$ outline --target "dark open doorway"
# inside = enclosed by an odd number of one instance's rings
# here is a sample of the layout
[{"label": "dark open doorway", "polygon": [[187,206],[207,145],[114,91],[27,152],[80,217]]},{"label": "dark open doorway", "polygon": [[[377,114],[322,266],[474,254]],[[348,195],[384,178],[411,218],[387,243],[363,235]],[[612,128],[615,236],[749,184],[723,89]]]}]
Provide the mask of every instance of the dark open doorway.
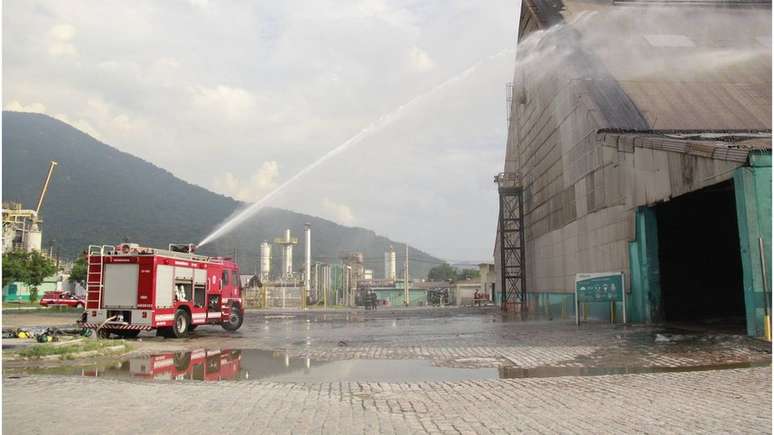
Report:
[{"label": "dark open doorway", "polygon": [[689,322],[743,330],[745,323],[745,311],[739,238],[733,184],[730,180],[698,191],[682,195],[655,207],[657,219],[662,308],[664,319],[669,322]]}]

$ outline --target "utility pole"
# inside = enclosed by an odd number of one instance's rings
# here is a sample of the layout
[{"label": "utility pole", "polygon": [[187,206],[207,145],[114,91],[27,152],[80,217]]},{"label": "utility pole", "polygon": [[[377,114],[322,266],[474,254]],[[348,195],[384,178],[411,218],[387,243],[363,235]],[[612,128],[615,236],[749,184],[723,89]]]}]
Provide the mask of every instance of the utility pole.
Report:
[{"label": "utility pole", "polygon": [[318,263],[315,263],[315,302],[319,302],[321,289],[323,285],[323,281],[320,275],[323,273],[322,264]]},{"label": "utility pole", "polygon": [[350,306],[351,306],[350,300],[351,296],[350,288],[350,280],[351,266],[347,265],[345,267],[345,279],[346,277],[345,284],[344,292],[345,298],[345,305]]},{"label": "utility pole", "polygon": [[305,226],[305,264],[303,290],[302,305],[305,309],[307,306],[307,300],[310,296],[311,290],[311,224],[307,223]]},{"label": "utility pole", "polygon": [[405,248],[405,266],[404,271],[405,269],[404,284],[404,300],[405,306],[409,306],[410,301],[409,296],[409,259],[408,255],[409,251],[406,243]]},{"label": "utility pole", "polygon": [[323,265],[323,271],[324,275],[323,282],[323,297],[324,307],[327,311],[327,298],[328,290],[330,286],[329,275],[329,270],[327,265]]}]

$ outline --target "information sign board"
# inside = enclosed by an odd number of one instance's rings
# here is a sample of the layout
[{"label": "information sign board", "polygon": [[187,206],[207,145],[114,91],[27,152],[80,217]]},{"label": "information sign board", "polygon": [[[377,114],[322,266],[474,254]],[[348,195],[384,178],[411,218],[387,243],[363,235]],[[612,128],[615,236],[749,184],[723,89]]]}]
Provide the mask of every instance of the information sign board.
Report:
[{"label": "information sign board", "polygon": [[615,303],[620,302],[622,303],[623,320],[626,324],[626,296],[624,286],[624,276],[622,272],[606,272],[602,273],[576,273],[575,284],[576,316],[576,323],[580,324],[579,308],[581,303],[590,303],[605,302],[611,304],[611,322],[615,309]]}]

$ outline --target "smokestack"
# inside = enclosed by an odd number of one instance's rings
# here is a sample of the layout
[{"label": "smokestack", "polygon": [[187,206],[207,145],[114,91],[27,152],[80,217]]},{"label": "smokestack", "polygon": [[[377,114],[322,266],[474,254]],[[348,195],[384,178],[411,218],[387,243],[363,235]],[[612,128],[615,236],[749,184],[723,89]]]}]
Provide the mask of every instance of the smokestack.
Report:
[{"label": "smokestack", "polygon": [[281,246],[284,251],[282,267],[280,274],[281,278],[288,278],[292,276],[293,272],[293,245],[299,243],[297,239],[291,237],[290,228],[285,231],[284,237],[276,238],[274,240],[274,244]]},{"label": "smokestack", "polygon": [[284,264],[284,268],[283,272],[285,276],[291,276],[293,271],[292,269],[293,265],[293,246],[291,243],[291,236],[290,229],[287,229],[285,233],[285,243],[286,241],[285,249]]},{"label": "smokestack", "polygon": [[304,282],[305,296],[308,296],[310,292],[311,276],[311,224],[307,223],[305,226],[305,271]]},{"label": "smokestack", "polygon": [[270,273],[271,259],[271,245],[267,241],[263,241],[260,246],[260,278],[263,283],[269,280]]}]

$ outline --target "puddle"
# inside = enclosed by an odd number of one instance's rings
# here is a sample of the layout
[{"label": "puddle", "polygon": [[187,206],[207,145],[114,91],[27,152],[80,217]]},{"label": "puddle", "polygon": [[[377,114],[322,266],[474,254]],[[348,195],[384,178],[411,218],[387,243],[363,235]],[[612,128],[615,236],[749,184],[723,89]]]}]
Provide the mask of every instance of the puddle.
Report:
[{"label": "puddle", "polygon": [[667,373],[735,369],[743,368],[768,367],[772,364],[768,362],[746,362],[742,363],[732,363],[713,365],[704,365],[677,367],[658,366],[650,367],[539,367],[535,368],[501,367],[499,370],[499,377],[504,379],[523,378],[538,378],[568,376],[594,376],[651,373]]},{"label": "puddle", "polygon": [[480,379],[496,379],[499,371],[495,368],[476,369],[436,367],[429,360],[361,360],[319,361],[306,358],[290,358],[286,353],[260,350],[200,350],[191,352],[171,352],[133,358],[110,365],[87,367],[65,367],[20,369],[20,373],[31,375],[40,374],[119,378],[128,380],[183,381],[257,380],[281,382],[335,382],[340,381],[395,382],[445,381]]},{"label": "puddle", "polygon": [[510,378],[533,378],[567,376],[589,376],[711,370],[770,366],[770,363],[746,363],[685,367],[620,367],[616,368],[580,367],[543,367],[526,369],[515,367],[485,368],[455,368],[434,366],[430,360],[356,360],[320,361],[307,358],[290,358],[287,353],[261,350],[202,350],[188,352],[171,352],[133,358],[106,365],[86,367],[63,366],[51,368],[31,368],[6,370],[6,376],[29,375],[56,375],[113,378],[117,379],[147,381],[265,381],[299,383],[330,382],[428,382]]}]

